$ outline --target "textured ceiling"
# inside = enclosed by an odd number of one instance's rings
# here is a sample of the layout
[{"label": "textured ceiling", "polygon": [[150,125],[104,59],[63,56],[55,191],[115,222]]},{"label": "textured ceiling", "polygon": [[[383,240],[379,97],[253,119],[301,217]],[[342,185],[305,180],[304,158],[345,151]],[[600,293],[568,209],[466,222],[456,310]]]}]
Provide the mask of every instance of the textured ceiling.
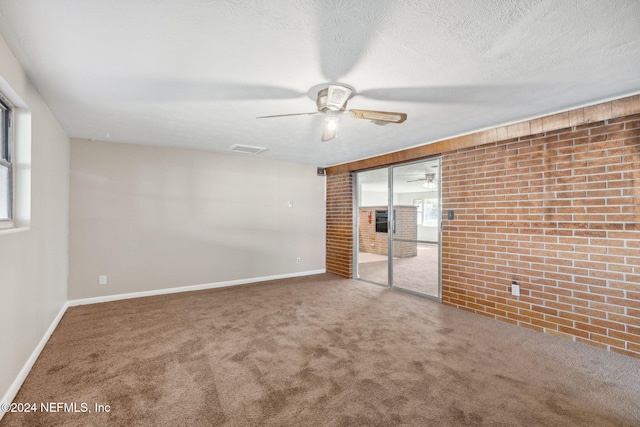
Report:
[{"label": "textured ceiling", "polygon": [[[69,135],[75,137],[223,152],[234,143],[268,147],[260,156],[327,166],[406,148],[469,132],[640,92],[640,0],[509,0],[459,1],[288,0],[284,1],[218,0],[0,0],[0,32]],[[347,107],[408,113],[406,123],[378,126],[364,120],[341,118],[336,140],[321,143],[323,116],[306,116],[260,119],[256,116],[315,111],[315,92],[329,82],[342,82],[356,90]]]}]

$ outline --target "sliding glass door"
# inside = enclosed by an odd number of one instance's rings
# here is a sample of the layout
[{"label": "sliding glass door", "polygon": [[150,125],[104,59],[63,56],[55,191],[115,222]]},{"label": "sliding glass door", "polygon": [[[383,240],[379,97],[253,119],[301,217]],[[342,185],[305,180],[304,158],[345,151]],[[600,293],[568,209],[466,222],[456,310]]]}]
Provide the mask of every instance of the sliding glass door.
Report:
[{"label": "sliding glass door", "polygon": [[389,241],[387,229],[389,220],[388,216],[389,194],[389,173],[387,168],[357,173],[356,178],[357,210],[357,235],[356,244],[357,264],[357,278],[380,285],[389,286]]},{"label": "sliding glass door", "polygon": [[393,209],[393,222],[394,232],[391,236],[392,240],[392,287],[439,299],[440,292],[440,198],[439,171],[440,161],[435,160],[392,167]]},{"label": "sliding glass door", "polygon": [[357,210],[356,277],[374,283],[436,299],[441,299],[440,244],[440,160],[436,159],[357,173],[356,178]]}]

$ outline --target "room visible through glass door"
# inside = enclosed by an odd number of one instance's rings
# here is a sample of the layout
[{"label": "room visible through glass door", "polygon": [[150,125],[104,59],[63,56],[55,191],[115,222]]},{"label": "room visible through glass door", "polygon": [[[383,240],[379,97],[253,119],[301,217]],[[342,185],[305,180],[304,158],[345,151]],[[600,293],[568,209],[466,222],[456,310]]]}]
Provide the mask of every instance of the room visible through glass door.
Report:
[{"label": "room visible through glass door", "polygon": [[438,159],[392,167],[392,210],[393,214],[391,225],[394,231],[391,235],[392,247],[391,283],[392,287],[438,299],[440,296],[440,161]]},{"label": "room visible through glass door", "polygon": [[357,199],[357,228],[356,251],[357,256],[356,271],[356,278],[384,286],[389,286],[389,239],[388,229],[389,219],[388,215],[389,197],[389,175],[388,168],[357,173],[355,178]]}]

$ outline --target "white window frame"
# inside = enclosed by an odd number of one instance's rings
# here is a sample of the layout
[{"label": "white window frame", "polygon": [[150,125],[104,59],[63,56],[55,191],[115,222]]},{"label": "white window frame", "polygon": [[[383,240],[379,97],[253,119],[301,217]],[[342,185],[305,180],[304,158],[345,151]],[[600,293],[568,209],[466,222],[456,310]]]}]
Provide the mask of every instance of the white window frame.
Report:
[{"label": "white window frame", "polygon": [[0,230],[14,227],[15,202],[14,193],[15,183],[15,166],[13,162],[14,145],[13,130],[13,116],[14,108],[0,92],[0,114],[4,116],[2,122],[2,127],[0,130],[0,135],[4,141],[0,147],[0,165],[7,167],[9,170],[9,181],[6,188],[0,188],[0,197],[7,199],[9,212],[8,214],[9,218],[0,218]]},{"label": "white window frame", "polygon": [[423,199],[413,199],[412,202],[413,206],[417,206],[417,225],[422,225],[423,221],[423,203],[424,203]]}]

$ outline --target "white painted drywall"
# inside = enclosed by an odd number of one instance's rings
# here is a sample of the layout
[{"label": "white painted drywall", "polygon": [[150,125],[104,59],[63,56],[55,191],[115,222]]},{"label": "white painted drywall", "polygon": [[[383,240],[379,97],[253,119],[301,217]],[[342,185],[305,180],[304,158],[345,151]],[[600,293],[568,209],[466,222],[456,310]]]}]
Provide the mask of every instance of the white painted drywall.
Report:
[{"label": "white painted drywall", "polygon": [[[71,139],[70,247],[69,298],[74,299],[137,292],[325,269],[325,178],[317,176],[316,167],[312,165],[271,160],[244,155],[221,154],[108,142]],[[107,285],[98,285],[98,275],[107,275]]]},{"label": "white painted drywall", "polygon": [[388,192],[370,191],[362,190],[362,186],[360,186],[361,189],[359,194],[360,196],[360,207],[373,206],[384,206],[388,205]]},{"label": "white painted drywall", "polygon": [[2,328],[2,344],[0,348],[0,398],[6,394],[67,300],[69,156],[69,139],[48,107],[28,79],[22,67],[0,36],[0,90],[18,109],[15,126],[18,146],[16,152],[17,198],[16,229],[0,231],[0,324]]}]

